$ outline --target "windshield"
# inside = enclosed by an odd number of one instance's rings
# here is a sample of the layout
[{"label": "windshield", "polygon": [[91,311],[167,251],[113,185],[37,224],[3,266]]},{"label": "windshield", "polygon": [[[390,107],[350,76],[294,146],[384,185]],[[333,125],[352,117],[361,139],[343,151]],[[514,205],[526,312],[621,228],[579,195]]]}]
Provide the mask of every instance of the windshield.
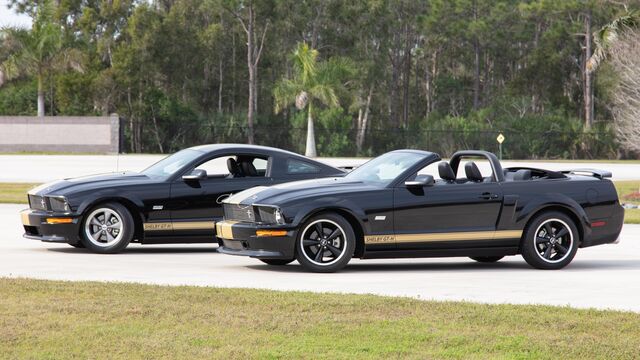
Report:
[{"label": "windshield", "polygon": [[170,176],[174,174],[185,166],[185,165],[203,154],[201,152],[189,149],[185,149],[180,151],[161,160],[152,165],[141,172],[143,174],[152,177],[168,178]]},{"label": "windshield", "polygon": [[344,177],[353,180],[372,183],[384,186],[388,185],[402,173],[406,170],[420,161],[424,159],[424,155],[410,152],[390,152],[373,159],[349,173]]}]

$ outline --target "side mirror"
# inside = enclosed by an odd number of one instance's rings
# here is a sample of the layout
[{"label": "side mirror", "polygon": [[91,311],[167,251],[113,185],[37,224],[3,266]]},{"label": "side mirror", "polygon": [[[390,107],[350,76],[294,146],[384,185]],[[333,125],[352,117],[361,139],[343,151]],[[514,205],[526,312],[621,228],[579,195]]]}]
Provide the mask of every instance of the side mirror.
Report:
[{"label": "side mirror", "polygon": [[188,181],[194,181],[203,180],[207,178],[207,174],[206,170],[198,169],[194,169],[191,173],[183,175],[181,180]]},{"label": "side mirror", "polygon": [[431,175],[419,175],[413,180],[409,180],[404,183],[406,187],[421,187],[430,186],[434,184],[435,182],[434,177]]}]

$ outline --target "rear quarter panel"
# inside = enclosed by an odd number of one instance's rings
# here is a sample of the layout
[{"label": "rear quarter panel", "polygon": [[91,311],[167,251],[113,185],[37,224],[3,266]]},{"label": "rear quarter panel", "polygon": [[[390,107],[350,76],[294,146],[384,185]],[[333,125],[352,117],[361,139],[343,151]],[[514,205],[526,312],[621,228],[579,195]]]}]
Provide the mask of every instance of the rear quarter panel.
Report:
[{"label": "rear quarter panel", "polygon": [[[541,211],[552,207],[569,213],[576,221],[584,240],[588,241],[593,237],[591,223],[599,221],[604,221],[612,224],[613,228],[597,229],[598,232],[604,231],[610,233],[619,233],[619,229],[614,228],[621,226],[618,197],[612,182],[606,179],[602,180],[594,177],[573,175],[562,179],[545,179],[525,181],[502,182],[505,199],[509,199],[514,203],[510,205],[505,202],[498,227],[503,228],[514,227],[523,229],[531,218]],[[620,225],[616,225],[619,221]]]}]

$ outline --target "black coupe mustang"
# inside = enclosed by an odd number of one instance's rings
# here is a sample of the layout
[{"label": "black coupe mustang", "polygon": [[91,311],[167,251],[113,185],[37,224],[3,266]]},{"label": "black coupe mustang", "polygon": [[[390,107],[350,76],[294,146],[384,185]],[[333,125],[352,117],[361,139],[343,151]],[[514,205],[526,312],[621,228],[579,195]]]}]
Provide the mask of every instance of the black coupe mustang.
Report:
[{"label": "black coupe mustang", "polygon": [[28,197],[30,208],[21,213],[26,238],[51,242],[65,242],[77,247],[85,247],[98,253],[114,253],[122,250],[132,241],[144,243],[180,243],[215,242],[215,221],[222,219],[221,201],[232,194],[255,186],[276,184],[288,181],[344,175],[343,171],[294,153],[269,147],[229,144],[198,146],[183,150],[165,158],[139,173],[119,173],[63,180],[43,185],[30,191]]},{"label": "black coupe mustang", "polygon": [[[218,235],[223,241],[222,253],[255,257],[272,266],[286,264],[296,259],[306,269],[318,272],[331,272],[343,268],[352,257],[365,258],[430,257],[467,256],[480,262],[494,262],[508,255],[521,254],[531,266],[542,269],[560,269],[571,262],[578,248],[616,242],[621,231],[624,212],[608,172],[593,170],[579,170],[559,172],[530,168],[503,168],[495,155],[482,151],[461,151],[453,155],[449,162],[442,161],[436,153],[414,150],[400,150],[387,153],[370,161],[343,177],[304,181],[251,189],[234,195],[224,201],[225,220],[216,224]],[[488,161],[484,175],[472,160],[479,157]]]}]

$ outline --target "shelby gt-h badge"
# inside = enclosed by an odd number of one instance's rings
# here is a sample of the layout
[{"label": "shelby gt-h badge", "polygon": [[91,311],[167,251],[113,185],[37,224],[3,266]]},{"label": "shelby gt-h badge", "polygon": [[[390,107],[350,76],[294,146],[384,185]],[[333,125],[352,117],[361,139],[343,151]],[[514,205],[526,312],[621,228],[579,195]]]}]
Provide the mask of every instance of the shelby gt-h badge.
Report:
[{"label": "shelby gt-h badge", "polygon": [[[571,262],[578,248],[616,242],[621,230],[624,212],[608,172],[593,170],[579,170],[559,172],[524,167],[503,169],[495,155],[482,151],[459,151],[446,163],[435,153],[413,150],[400,150],[387,153],[370,161],[343,177],[304,181],[250,189],[224,200],[224,221],[217,223],[217,233],[224,243],[218,251],[226,254],[251,256],[273,265],[287,264],[295,259],[308,270],[320,272],[336,271],[345,266],[352,257],[371,258],[468,256],[480,262],[494,262],[508,255],[521,254],[531,266],[542,269],[560,269]],[[492,172],[483,175],[471,159],[480,157],[488,160]]]},{"label": "shelby gt-h badge", "polygon": [[344,175],[343,171],[294,153],[267,147],[229,144],[199,146],[183,150],[163,159],[140,173],[122,173],[63,180],[41,186],[30,191],[28,197],[30,208],[21,213],[26,238],[52,242],[65,242],[77,247],[85,247],[99,253],[113,253],[123,249],[132,241],[147,243],[186,243],[215,241],[215,221],[222,219],[221,201],[232,194],[259,185],[269,185],[295,180]]}]

